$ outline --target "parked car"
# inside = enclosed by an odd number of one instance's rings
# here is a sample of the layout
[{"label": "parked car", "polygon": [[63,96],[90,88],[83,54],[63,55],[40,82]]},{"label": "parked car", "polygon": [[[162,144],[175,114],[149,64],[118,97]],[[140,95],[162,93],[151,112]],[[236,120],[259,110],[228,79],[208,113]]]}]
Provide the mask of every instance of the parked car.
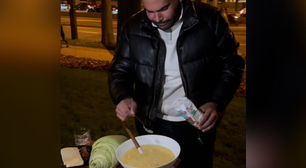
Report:
[{"label": "parked car", "polygon": [[69,9],[68,4],[61,2],[61,10],[68,10]]},{"label": "parked car", "polygon": [[236,16],[237,15],[233,13],[229,13],[228,15],[227,13],[227,17],[229,24],[232,24],[238,26],[239,24],[239,18],[240,17]]},{"label": "parked car", "polygon": [[246,8],[244,8],[241,10],[240,10],[239,14],[240,12],[240,17],[246,17]]},{"label": "parked car", "polygon": [[75,10],[79,10],[89,12],[93,12],[94,6],[92,3],[83,2],[81,3],[80,3],[75,6]]},{"label": "parked car", "polygon": [[239,17],[235,15],[237,14],[233,13],[228,13],[222,12],[223,16],[227,21],[229,24],[238,26],[239,24]]},{"label": "parked car", "polygon": [[[113,5],[111,7],[112,14],[118,14],[118,10],[117,6]],[[97,6],[95,8],[91,9],[93,12],[97,12],[100,13],[101,11],[101,5]]]},{"label": "parked car", "polygon": [[223,16],[227,21],[229,24],[238,26],[239,24],[239,17],[234,13],[228,13],[227,10],[228,12],[227,8],[221,8],[219,7],[222,12]]},{"label": "parked car", "polygon": [[111,8],[112,14],[118,14],[118,10],[117,6],[113,5],[112,6]]},{"label": "parked car", "polygon": [[89,12],[101,12],[101,5],[98,5],[93,8],[89,10],[91,11]]}]

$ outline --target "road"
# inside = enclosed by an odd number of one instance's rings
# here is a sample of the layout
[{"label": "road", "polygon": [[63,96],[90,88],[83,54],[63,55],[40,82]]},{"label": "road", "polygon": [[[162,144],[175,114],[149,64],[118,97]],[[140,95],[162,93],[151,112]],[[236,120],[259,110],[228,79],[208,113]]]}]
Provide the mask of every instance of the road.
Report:
[{"label": "road", "polygon": [[[83,17],[79,17],[77,18],[77,22],[78,28],[77,26],[78,31],[78,35],[79,39],[102,40],[101,39],[101,19],[99,18],[91,18]],[[67,38],[71,38],[70,19],[68,16],[62,16],[61,19],[61,24],[63,25],[63,29]],[[117,34],[117,21],[113,21],[113,30],[115,37]]]},{"label": "road", "polygon": [[[101,39],[101,20],[100,18],[82,17],[77,17],[78,33],[79,40],[80,39],[87,39],[100,41]],[[240,25],[238,26],[231,26],[231,28],[235,34],[236,38],[240,43],[240,48],[239,50],[242,54],[245,59],[246,55],[246,26],[244,25]],[[63,29],[67,38],[71,38],[70,27],[70,21],[68,16],[62,16],[61,19],[61,24],[63,25]],[[113,19],[113,31],[116,39],[117,31],[117,20]]]}]

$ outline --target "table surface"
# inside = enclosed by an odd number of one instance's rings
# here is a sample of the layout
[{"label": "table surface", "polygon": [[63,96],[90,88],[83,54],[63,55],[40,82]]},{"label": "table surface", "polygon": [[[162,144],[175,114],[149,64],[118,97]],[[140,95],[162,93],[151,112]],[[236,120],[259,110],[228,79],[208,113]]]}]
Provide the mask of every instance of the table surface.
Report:
[{"label": "table surface", "polygon": [[[179,157],[173,166],[173,168],[179,168],[181,160],[180,159]],[[73,168],[89,168],[89,165],[85,165],[87,166],[79,166]],[[120,164],[116,167],[119,168],[123,168]],[[92,146],[95,141],[91,141],[91,146]],[[61,168],[66,168],[66,167],[61,165]]]},{"label": "table surface", "polygon": [[[179,157],[173,166],[173,168],[179,168],[180,163],[181,161]],[[74,167],[75,168],[89,168],[89,167],[87,164],[86,166],[82,166]],[[118,168],[124,168],[120,165],[118,166],[116,167]],[[67,168],[65,166],[61,166],[61,168]]]},{"label": "table surface", "polygon": [[[88,164],[87,166],[82,166],[72,167],[75,168],[89,168]],[[123,168],[120,164],[117,168]],[[61,168],[67,168],[65,166],[61,166]]]}]

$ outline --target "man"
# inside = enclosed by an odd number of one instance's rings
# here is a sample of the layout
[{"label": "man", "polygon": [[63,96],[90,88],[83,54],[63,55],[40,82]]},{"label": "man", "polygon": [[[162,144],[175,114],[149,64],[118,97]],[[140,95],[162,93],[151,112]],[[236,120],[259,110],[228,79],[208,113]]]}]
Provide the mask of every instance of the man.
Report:
[{"label": "man", "polygon": [[[211,168],[213,163],[214,143],[216,136],[216,127],[225,108],[231,100],[240,83],[244,67],[244,62],[242,58],[237,52],[239,45],[227,23],[218,9],[207,4],[185,0],[141,0],[145,9],[132,16],[123,26],[120,39],[116,48],[114,57],[109,70],[109,86],[110,94],[116,106],[117,117],[121,120],[125,120],[136,115],[144,123],[145,127],[153,130],[155,134],[159,134],[171,137],[177,141],[181,147],[180,157],[184,168]],[[195,127],[188,123],[174,108],[172,104],[176,99],[186,97],[192,101],[198,109],[204,113],[200,123]],[[147,134],[139,121],[135,119],[137,131],[140,135]]]},{"label": "man", "polygon": [[69,45],[66,39],[65,38],[65,33],[64,33],[62,25],[61,26],[61,36],[63,41],[65,41],[67,49],[69,46]]}]

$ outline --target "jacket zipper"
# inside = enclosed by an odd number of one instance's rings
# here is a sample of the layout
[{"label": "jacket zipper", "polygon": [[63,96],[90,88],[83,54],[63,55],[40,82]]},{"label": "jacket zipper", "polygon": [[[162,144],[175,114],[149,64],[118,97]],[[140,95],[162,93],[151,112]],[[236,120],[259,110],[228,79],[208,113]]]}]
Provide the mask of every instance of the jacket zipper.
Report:
[{"label": "jacket zipper", "polygon": [[[179,56],[180,55],[182,54],[179,52],[177,52],[178,54],[179,65],[180,73],[184,89],[187,99],[189,96],[187,91],[187,87],[185,78],[182,72],[182,62]],[[178,48],[178,43],[183,32],[184,32],[190,29],[195,25],[199,22],[198,21],[196,22],[191,26],[189,28],[185,29],[184,30],[180,32],[176,45],[177,51],[179,51]],[[198,135],[198,138],[197,139],[200,143],[202,146],[204,143],[202,139],[201,139],[199,131],[197,131]]]},{"label": "jacket zipper", "polygon": [[170,30],[170,41],[172,41],[172,27]]},{"label": "jacket zipper", "polygon": [[189,27],[185,29],[180,32],[177,40],[176,47],[177,51],[178,55],[179,66],[180,73],[184,89],[187,99],[189,96],[187,90],[186,80],[182,72],[182,65],[181,56],[180,57],[179,55],[181,55],[181,53],[182,52],[178,52],[179,50],[178,45],[180,42],[180,38],[182,34],[183,33],[188,30],[192,28],[192,27],[198,23],[198,22],[197,20],[194,24]]}]

